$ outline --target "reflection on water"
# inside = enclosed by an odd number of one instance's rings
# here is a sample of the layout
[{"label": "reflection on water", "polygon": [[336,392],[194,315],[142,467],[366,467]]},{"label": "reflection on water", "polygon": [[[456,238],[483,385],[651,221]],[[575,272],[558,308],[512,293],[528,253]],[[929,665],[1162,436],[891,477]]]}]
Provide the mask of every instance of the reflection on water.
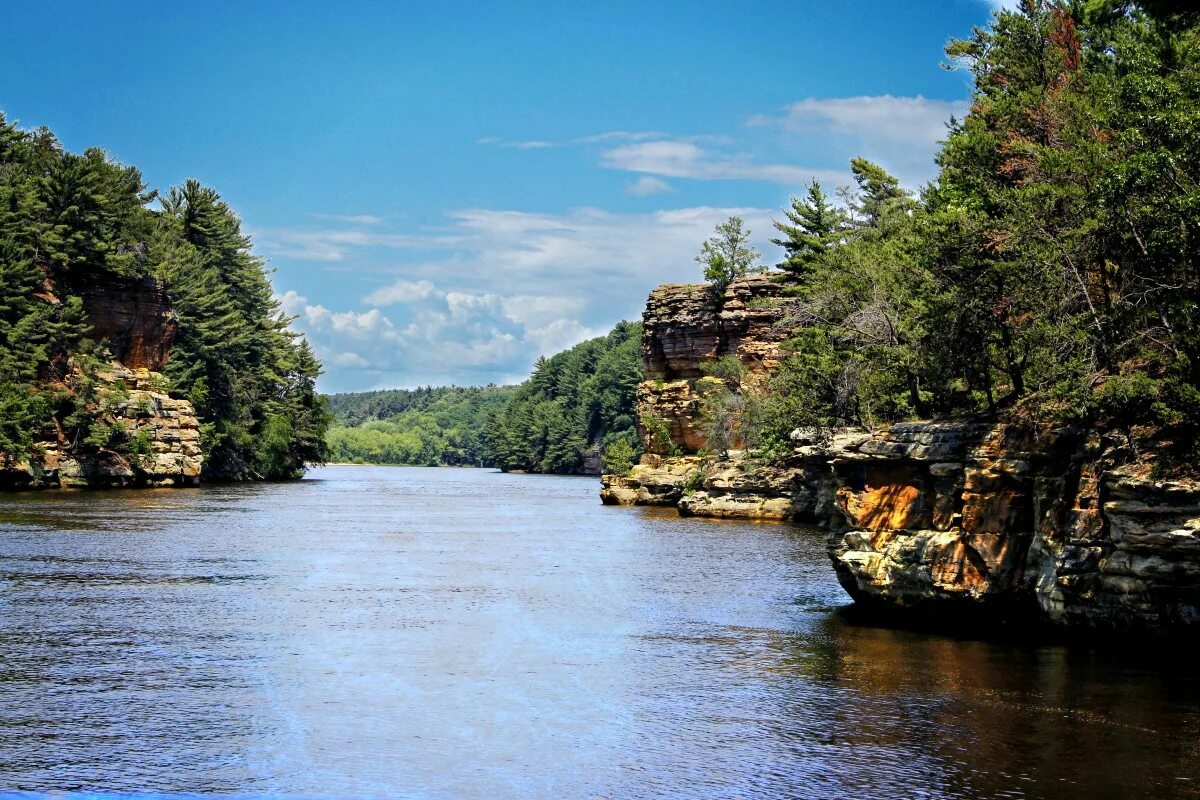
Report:
[{"label": "reflection on water", "polygon": [[970,641],[851,623],[838,609],[845,601],[826,560],[822,533],[794,527],[680,520],[672,514],[600,507],[592,480],[502,475],[482,471],[336,467],[298,483],[163,491],[25,494],[0,497],[0,791],[278,794],[311,797],[416,797],[427,798],[692,797],[749,798],[1200,797],[1200,679],[1189,657]]}]

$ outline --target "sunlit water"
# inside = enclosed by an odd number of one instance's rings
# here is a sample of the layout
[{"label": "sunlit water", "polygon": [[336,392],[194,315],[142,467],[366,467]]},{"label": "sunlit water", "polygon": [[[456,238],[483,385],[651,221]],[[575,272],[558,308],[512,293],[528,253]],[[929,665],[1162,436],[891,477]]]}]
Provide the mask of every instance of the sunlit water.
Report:
[{"label": "sunlit water", "polygon": [[0,495],[0,793],[123,792],[351,797],[490,798],[785,798],[1200,797],[1200,676],[1189,658],[963,640],[850,623],[839,610],[847,601],[831,574],[822,533],[798,527],[680,520],[672,513],[601,507],[594,479],[499,475],[489,471],[330,467],[299,483],[135,492]]}]

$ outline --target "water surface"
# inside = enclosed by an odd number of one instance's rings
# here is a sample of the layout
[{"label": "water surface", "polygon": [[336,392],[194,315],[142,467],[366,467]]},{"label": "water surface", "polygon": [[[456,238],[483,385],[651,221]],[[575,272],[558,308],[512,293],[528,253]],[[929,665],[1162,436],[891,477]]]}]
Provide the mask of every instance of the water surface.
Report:
[{"label": "water surface", "polygon": [[0,495],[0,791],[446,798],[1059,798],[1200,797],[1200,681],[1194,660],[1161,654],[991,643],[853,624],[838,610],[847,602],[828,565],[823,533],[801,527],[681,520],[671,512],[601,507],[594,479],[504,475],[478,470],[329,467],[298,483],[105,493]]}]

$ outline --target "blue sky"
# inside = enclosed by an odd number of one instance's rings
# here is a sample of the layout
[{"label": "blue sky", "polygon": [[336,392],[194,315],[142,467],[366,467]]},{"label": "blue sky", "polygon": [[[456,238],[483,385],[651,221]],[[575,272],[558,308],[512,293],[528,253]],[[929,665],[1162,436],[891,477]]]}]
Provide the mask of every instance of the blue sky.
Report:
[{"label": "blue sky", "polygon": [[768,263],[776,260],[769,221],[812,176],[830,185],[850,182],[844,165],[856,153],[878,160],[915,188],[934,174],[931,156],[948,116],[964,111],[967,76],[939,68],[945,41],[987,21],[995,2],[961,1],[792,2],[410,4],[397,2],[9,3],[0,39],[9,66],[0,75],[0,109],[25,126],[48,125],[71,150],[96,145],[141,168],[150,186],[165,188],[192,176],[216,187],[242,216],[260,254],[271,260],[276,290],[325,362],[324,391],[520,381],[535,360],[639,315],[647,292],[659,283],[698,280],[694,255],[714,224],[735,212],[746,218]]}]

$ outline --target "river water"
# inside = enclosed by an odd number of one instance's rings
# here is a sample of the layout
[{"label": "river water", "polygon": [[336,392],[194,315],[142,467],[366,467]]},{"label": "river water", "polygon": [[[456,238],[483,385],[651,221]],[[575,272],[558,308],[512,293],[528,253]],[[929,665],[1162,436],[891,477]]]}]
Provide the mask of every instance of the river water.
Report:
[{"label": "river water", "polygon": [[1200,678],[1195,661],[1183,655],[975,641],[854,623],[827,560],[820,531],[784,525],[682,520],[669,511],[601,507],[595,480],[451,469],[327,467],[296,483],[99,493],[42,493],[0,496],[0,792],[201,794],[412,798],[1123,798],[1200,796]]}]

